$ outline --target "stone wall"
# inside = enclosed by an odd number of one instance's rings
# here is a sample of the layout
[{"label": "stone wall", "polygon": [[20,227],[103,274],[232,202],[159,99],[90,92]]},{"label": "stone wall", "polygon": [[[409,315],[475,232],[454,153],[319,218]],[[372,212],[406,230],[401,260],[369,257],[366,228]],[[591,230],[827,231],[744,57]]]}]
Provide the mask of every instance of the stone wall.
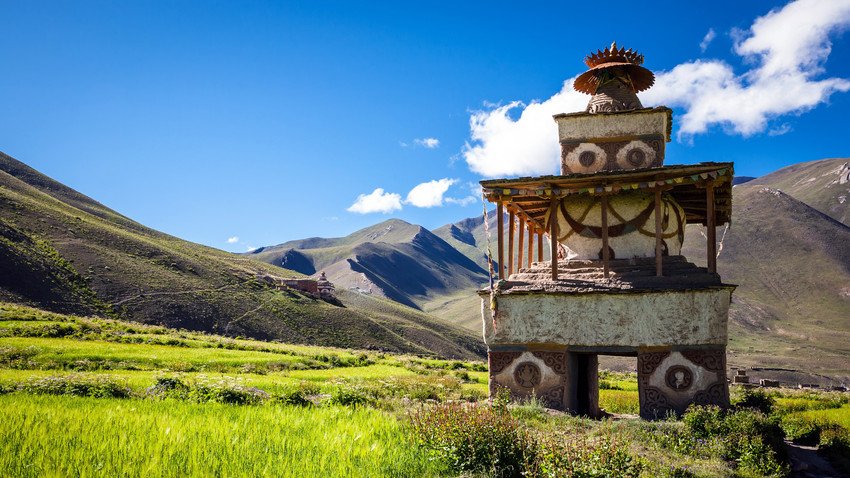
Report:
[{"label": "stone wall", "polygon": [[698,290],[674,291],[652,291],[625,293],[596,293],[558,294],[536,293],[501,294],[496,297],[497,310],[494,318],[490,308],[490,297],[482,298],[482,314],[484,325],[484,338],[489,347],[520,344],[554,344],[568,346],[602,347],[618,347],[625,351],[636,351],[640,348],[677,345],[712,345],[725,346],[727,339],[727,319],[733,286],[719,286]]}]

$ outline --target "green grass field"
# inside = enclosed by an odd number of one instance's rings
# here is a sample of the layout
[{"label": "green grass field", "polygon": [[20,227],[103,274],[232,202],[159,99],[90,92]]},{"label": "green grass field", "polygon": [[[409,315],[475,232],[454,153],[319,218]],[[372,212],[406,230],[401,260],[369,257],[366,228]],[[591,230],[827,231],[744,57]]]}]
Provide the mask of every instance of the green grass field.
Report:
[{"label": "green grass field", "polygon": [[[485,363],[342,349],[299,346],[229,338],[111,320],[61,315],[0,303],[0,442],[0,476],[457,476],[461,473],[445,453],[458,445],[428,450],[411,426],[411,416],[435,407],[487,402],[488,375]],[[509,414],[528,435],[546,438],[540,446],[565,448],[572,460],[586,460],[594,473],[579,476],[717,476],[762,476],[751,471],[764,469],[735,457],[722,436],[701,444],[678,422],[647,422],[631,418],[593,420],[549,413],[534,402],[511,406]],[[774,392],[773,412],[779,421],[799,416],[787,423],[834,423],[848,427],[850,400],[842,394],[795,391]],[[638,414],[638,394],[635,374],[600,371],[600,407],[621,417]],[[500,446],[497,421],[478,431],[466,424],[443,424],[481,442],[484,449]],[[533,472],[533,476],[559,476],[566,473],[556,452],[546,466],[562,466],[555,475]],[[762,442],[747,442],[747,449],[764,450]]]},{"label": "green grass field", "polygon": [[245,407],[217,404],[199,404],[162,401],[97,399],[73,397],[31,396],[14,394],[0,397],[4,418],[0,433],[3,452],[0,456],[0,475],[21,477],[60,476],[280,476],[295,477],[318,476],[435,476],[440,474],[439,464],[430,460],[412,444],[397,419],[374,409],[337,406],[307,408],[292,406]]}]

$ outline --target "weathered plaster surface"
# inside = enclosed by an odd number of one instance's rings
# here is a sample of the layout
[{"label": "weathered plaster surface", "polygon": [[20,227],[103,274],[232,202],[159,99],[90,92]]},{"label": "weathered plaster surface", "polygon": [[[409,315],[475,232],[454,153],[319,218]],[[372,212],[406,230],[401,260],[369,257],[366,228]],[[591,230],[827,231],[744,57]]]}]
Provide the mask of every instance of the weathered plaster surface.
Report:
[{"label": "weathered plaster surface", "polygon": [[668,112],[663,110],[658,111],[642,112],[630,114],[624,113],[613,115],[603,115],[559,116],[555,118],[558,125],[560,140],[590,140],[604,138],[611,138],[657,134],[667,136],[668,126]]},{"label": "weathered plaster surface", "polygon": [[[611,227],[637,220],[642,212],[650,208],[652,212],[639,224],[630,224],[644,230],[633,229],[618,236],[609,237],[609,245],[616,259],[655,257],[655,239],[653,235],[655,230],[654,194],[634,191],[622,193],[609,197],[608,226]],[[560,208],[557,213],[559,229],[559,242],[576,254],[575,259],[591,260],[600,258],[601,238],[592,236],[587,232],[576,232],[567,221]],[[662,200],[662,231],[669,255],[679,255],[681,252],[685,214],[681,206],[665,194]],[[563,200],[563,207],[572,219],[583,225],[597,228],[601,227],[601,200],[598,196],[576,195]],[[548,225],[550,213],[546,213],[546,222]],[[626,221],[618,219],[617,214]]]},{"label": "weathered plaster surface", "polygon": [[489,298],[482,299],[482,312],[485,342],[490,346],[530,343],[542,343],[587,346],[617,346],[636,347],[676,345],[701,345],[706,344],[725,345],[727,341],[727,319],[732,287],[718,287],[702,290],[612,294],[603,293],[570,295],[537,293],[519,294],[506,294],[497,296],[497,310],[494,322],[489,306]]}]

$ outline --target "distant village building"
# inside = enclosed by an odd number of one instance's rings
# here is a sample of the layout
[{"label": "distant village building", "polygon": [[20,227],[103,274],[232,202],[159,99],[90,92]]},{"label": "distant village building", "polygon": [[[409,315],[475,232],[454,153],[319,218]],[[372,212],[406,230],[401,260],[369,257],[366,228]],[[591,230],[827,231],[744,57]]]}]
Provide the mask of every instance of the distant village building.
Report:
[{"label": "distant village building", "polygon": [[327,298],[331,298],[335,297],[335,287],[326,277],[323,271],[318,279],[304,279],[282,278],[266,274],[258,275],[257,279],[279,290],[293,289],[318,297]]},{"label": "distant village building", "polygon": [[313,279],[282,279],[281,282],[286,287],[315,295],[319,295],[319,291],[317,281]]},{"label": "distant village building", "polygon": [[[591,95],[586,111],[555,115],[561,148],[561,175],[481,181],[484,196],[497,205],[498,283],[481,291],[485,341],[488,347],[491,396],[504,387],[516,398],[536,397],[550,407],[590,416],[598,416],[598,355],[636,356],[641,417],[660,418],[671,412],[681,414],[690,403],[728,406],[726,359],[728,311],[734,286],[723,284],[716,270],[716,226],[730,222],[733,163],[664,166],[665,144],[671,140],[672,112],[667,107],[644,108],[636,94],[654,84],[654,74],[642,66],[643,55],[613,45],[584,59],[590,69],[575,80],[574,89]],[[706,227],[708,268],[698,267],[680,255],[686,224],[700,224]],[[548,235],[550,261],[544,261],[543,237]],[[507,253],[503,237],[507,226]]]}]

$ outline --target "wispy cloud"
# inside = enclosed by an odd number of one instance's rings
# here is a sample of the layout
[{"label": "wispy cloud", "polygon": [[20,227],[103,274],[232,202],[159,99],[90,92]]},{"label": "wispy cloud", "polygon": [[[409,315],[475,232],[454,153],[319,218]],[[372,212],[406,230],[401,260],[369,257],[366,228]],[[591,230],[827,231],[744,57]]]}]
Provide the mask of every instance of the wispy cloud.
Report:
[{"label": "wispy cloud", "polygon": [[414,144],[424,147],[428,149],[435,149],[439,147],[440,143],[439,139],[432,137],[427,137],[425,138],[420,138],[414,139]]},{"label": "wispy cloud", "polygon": [[446,197],[445,202],[449,204],[455,204],[464,207],[476,202],[478,199],[477,197],[471,195],[461,198]]},{"label": "wispy cloud", "polygon": [[702,52],[705,52],[710,44],[716,37],[716,33],[714,29],[710,28],[703,38],[699,46]]},{"label": "wispy cloud", "polygon": [[239,242],[239,237],[237,236],[234,236],[230,237],[225,241],[229,244],[234,244]]},{"label": "wispy cloud", "polygon": [[360,194],[355,201],[346,211],[362,214],[375,213],[388,213],[399,210],[402,208],[400,195],[395,193],[387,193],[381,188],[376,188],[371,194]]},{"label": "wispy cloud", "polygon": [[[680,108],[684,113],[677,119],[679,139],[689,139],[708,130],[711,126],[721,126],[727,133],[748,136],[767,131],[770,121],[784,115],[804,112],[828,100],[833,93],[850,91],[850,81],[842,78],[817,79],[831,51],[830,35],[850,27],[850,1],[797,0],[754,20],[750,28],[734,35],[734,50],[751,68],[738,74],[731,65],[720,59],[699,59],[681,64],[668,71],[658,72],[655,86],[640,96],[644,105],[664,105]],[[561,91],[544,101],[527,103],[516,101],[473,112],[470,117],[470,139],[461,152],[471,170],[486,177],[556,173],[560,148],[556,139],[557,129],[551,117],[555,113],[583,111],[589,98],[572,90],[572,79],[567,79]]]},{"label": "wispy cloud", "polygon": [[443,197],[450,187],[458,181],[455,179],[444,178],[442,179],[429,181],[415,186],[408,194],[405,202],[414,206],[422,208],[428,208],[443,205]]}]

